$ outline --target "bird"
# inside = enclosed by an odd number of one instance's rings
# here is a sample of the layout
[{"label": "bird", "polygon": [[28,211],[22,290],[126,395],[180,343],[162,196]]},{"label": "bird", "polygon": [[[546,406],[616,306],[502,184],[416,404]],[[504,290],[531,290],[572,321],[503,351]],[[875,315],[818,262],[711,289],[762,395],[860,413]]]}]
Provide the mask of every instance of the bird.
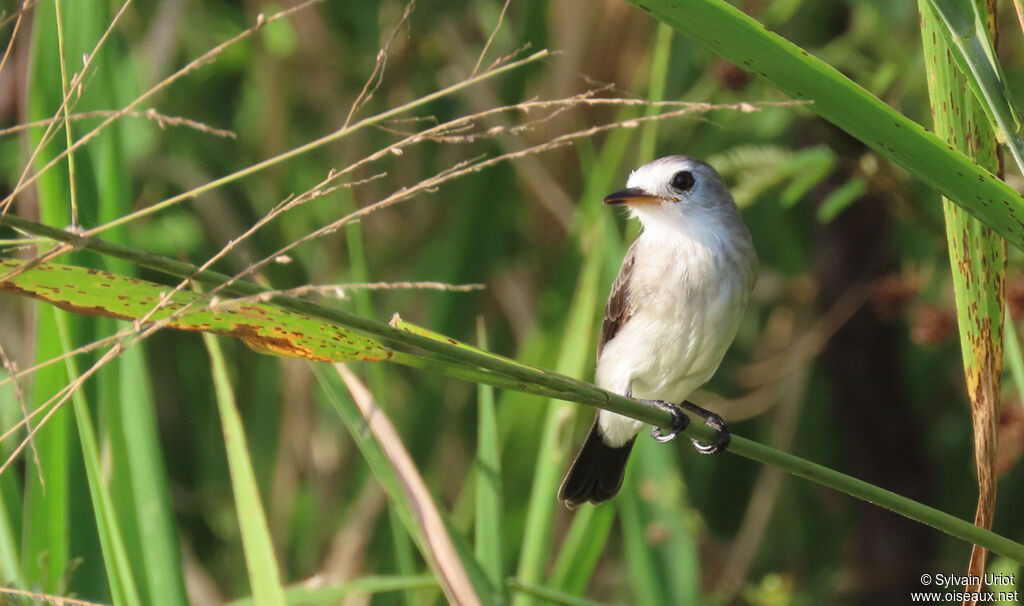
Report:
[{"label": "bird", "polygon": [[[672,412],[675,423],[669,433],[653,427],[651,436],[660,441],[669,441],[690,422],[681,409],[689,410],[717,431],[713,444],[690,438],[697,450],[707,455],[724,451],[731,437],[721,416],[687,401],[692,392],[712,378],[737,333],[755,282],[758,261],[749,231],[742,220],[737,206],[718,172],[711,165],[690,156],[673,155],[654,160],[631,172],[624,189],[604,197],[603,204],[627,207],[631,217],[639,219],[643,229],[626,254],[610,292],[598,338],[595,383],[601,388]],[[596,505],[613,498],[621,487],[628,458],[643,422],[602,409],[559,489],[559,499],[572,509],[588,501]]]}]

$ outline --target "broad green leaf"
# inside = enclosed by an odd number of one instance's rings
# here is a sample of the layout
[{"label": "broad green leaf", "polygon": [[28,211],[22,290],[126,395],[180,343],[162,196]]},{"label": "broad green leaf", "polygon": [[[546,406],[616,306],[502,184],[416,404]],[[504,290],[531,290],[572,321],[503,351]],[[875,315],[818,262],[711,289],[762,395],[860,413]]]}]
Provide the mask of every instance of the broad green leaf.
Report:
[{"label": "broad green leaf", "polygon": [[[226,302],[222,308],[211,309],[206,302],[196,303],[201,296],[191,292],[182,291],[173,295],[165,306],[148,316],[147,321],[153,322],[173,317],[180,309],[185,311],[179,316],[171,319],[168,325],[175,329],[207,332],[239,338],[254,350],[275,355],[304,358],[315,361],[382,360],[390,358],[392,353],[372,339],[356,335],[345,328],[273,305],[250,301],[239,303]],[[0,290],[42,299],[68,311],[83,315],[96,315],[135,320],[146,317],[164,294],[171,290],[167,286],[97,270],[68,265],[43,263],[0,283]],[[0,259],[0,269],[5,273],[22,267],[24,262],[11,259]]]}]

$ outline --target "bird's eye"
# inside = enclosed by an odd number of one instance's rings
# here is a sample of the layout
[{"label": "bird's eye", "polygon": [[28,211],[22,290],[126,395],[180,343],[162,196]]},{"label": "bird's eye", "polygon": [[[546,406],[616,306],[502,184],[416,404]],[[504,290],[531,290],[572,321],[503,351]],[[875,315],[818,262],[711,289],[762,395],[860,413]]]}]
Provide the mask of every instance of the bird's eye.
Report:
[{"label": "bird's eye", "polygon": [[674,174],[671,181],[671,186],[675,189],[681,191],[686,191],[693,187],[695,183],[695,178],[690,171],[681,171]]}]

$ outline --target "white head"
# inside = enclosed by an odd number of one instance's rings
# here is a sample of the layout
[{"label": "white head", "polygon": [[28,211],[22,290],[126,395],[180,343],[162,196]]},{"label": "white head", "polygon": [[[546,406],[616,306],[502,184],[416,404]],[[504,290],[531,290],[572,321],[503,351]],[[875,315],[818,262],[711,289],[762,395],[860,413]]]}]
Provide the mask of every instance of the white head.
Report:
[{"label": "white head", "polygon": [[632,172],[627,182],[627,189],[611,194],[604,199],[605,204],[622,204],[628,207],[632,216],[638,217],[647,230],[700,228],[710,222],[719,221],[730,223],[738,220],[738,212],[734,201],[718,173],[709,164],[688,156],[675,155],[661,158],[648,163]]}]

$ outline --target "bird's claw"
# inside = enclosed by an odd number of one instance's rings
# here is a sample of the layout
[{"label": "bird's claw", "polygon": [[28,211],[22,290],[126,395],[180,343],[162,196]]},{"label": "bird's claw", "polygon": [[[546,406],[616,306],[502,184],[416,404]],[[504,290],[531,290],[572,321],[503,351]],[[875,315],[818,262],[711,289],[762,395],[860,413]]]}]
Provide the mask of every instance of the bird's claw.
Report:
[{"label": "bird's claw", "polygon": [[695,438],[691,438],[691,442],[696,450],[702,454],[710,455],[724,452],[727,448],[731,441],[731,435],[727,426],[721,416],[698,406],[688,401],[684,401],[681,406],[691,411],[700,416],[704,419],[704,424],[716,430],[717,434],[715,441],[711,443],[701,442]]},{"label": "bird's claw", "polygon": [[673,419],[671,427],[667,432],[660,427],[656,426],[652,428],[651,433],[652,438],[661,443],[668,442],[672,440],[681,432],[686,429],[690,422],[689,417],[676,406],[670,403],[658,400],[639,400],[642,402],[651,406],[667,411],[672,415]]},{"label": "bird's claw", "polygon": [[691,442],[698,453],[709,455],[725,452],[731,441],[731,435],[728,427],[720,415],[716,414],[687,401],[682,402],[679,406],[660,400],[639,400],[647,405],[667,411],[672,415],[673,421],[670,430],[665,430],[656,426],[652,428],[651,433],[652,438],[661,443],[669,442],[688,427],[691,419],[681,410],[684,408],[696,414],[704,419],[704,424],[716,430],[717,434],[715,441],[710,443],[703,442],[691,437]]},{"label": "bird's claw", "polygon": [[700,441],[695,438],[690,438],[695,449],[702,454],[710,455],[717,454],[726,450],[731,441],[731,435],[727,426],[719,415],[713,413],[705,418],[705,424],[717,430],[717,436],[715,441],[711,443],[705,443]]}]

